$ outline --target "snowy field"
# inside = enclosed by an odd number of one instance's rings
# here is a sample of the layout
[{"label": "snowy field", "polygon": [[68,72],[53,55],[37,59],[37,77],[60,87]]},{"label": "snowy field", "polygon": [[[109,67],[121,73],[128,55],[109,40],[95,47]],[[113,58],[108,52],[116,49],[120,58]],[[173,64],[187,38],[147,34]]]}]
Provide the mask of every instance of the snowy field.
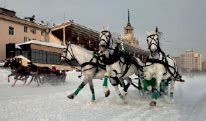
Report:
[{"label": "snowy field", "polygon": [[[10,72],[4,69],[0,69],[0,121],[14,120],[17,121],[54,121],[58,120],[62,121],[76,121],[87,120],[110,121],[108,120],[125,121],[129,120],[136,121],[206,121],[206,76],[201,76],[190,78],[183,78],[187,81],[181,84],[177,83],[175,89],[175,104],[168,104],[165,98],[161,98],[156,107],[150,107],[149,104],[150,101],[149,98],[144,99],[139,96],[139,93],[136,89],[132,88],[129,89],[128,100],[128,104],[123,104],[119,98],[119,97],[115,95],[114,89],[109,85],[111,91],[111,95],[107,98],[104,97],[101,80],[94,80],[94,87],[97,99],[95,103],[90,103],[91,97],[90,90],[88,84],[84,88],[74,100],[67,99],[67,95],[74,91],[81,82],[81,80],[76,77],[80,74],[76,72],[68,72],[66,82],[58,85],[44,84],[39,87],[36,86],[36,83],[32,83],[31,85],[27,86],[20,82],[12,89],[11,84],[7,82],[7,76]],[[13,78],[11,78],[11,82],[13,83]]]}]

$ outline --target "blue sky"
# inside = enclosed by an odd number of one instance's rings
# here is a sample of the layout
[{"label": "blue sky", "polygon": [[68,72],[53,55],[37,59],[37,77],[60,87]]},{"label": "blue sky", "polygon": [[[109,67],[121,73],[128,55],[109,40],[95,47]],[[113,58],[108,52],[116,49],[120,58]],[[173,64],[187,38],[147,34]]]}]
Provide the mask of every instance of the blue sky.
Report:
[{"label": "blue sky", "polygon": [[127,22],[127,9],[130,9],[131,23],[135,30],[135,36],[139,39],[140,45],[143,49],[147,49],[146,44],[146,35],[145,31],[149,31],[154,30],[155,26],[158,26],[160,30],[164,33],[163,35],[164,39],[161,41],[161,45],[164,51],[172,56],[176,56],[188,49],[192,49],[203,54],[204,59],[206,54],[204,54],[206,51],[205,46],[206,36],[206,13],[205,15],[206,7],[206,0],[57,0],[0,0],[0,7],[5,7],[16,11],[18,16],[22,17],[35,15],[37,20],[40,21],[42,20],[51,22],[56,24],[64,22],[64,14],[67,21],[71,19],[78,23],[99,31],[100,31],[103,26],[109,26],[110,30],[117,33],[123,34],[123,28]]}]

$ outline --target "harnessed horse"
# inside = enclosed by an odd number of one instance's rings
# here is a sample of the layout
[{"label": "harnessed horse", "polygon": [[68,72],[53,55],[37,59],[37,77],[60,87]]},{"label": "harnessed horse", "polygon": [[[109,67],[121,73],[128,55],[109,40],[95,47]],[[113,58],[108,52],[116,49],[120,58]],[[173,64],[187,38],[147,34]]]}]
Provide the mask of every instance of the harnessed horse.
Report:
[{"label": "harnessed horse", "polygon": [[15,81],[14,82],[12,85],[12,87],[14,87],[18,79],[19,80],[24,81],[24,85],[26,82],[26,81],[29,77],[29,73],[27,68],[23,66],[14,58],[10,58],[9,60],[8,58],[4,65],[4,68],[10,67],[11,69],[11,74],[8,75],[8,82],[10,82],[10,77],[13,76],[14,76]]},{"label": "harnessed horse", "polygon": [[[105,90],[105,94],[106,96],[109,91],[109,90],[105,84],[108,80],[109,79],[106,79],[110,77],[110,81],[113,86],[115,86],[116,90],[118,90],[118,92],[117,92],[123,100],[123,97],[121,97],[121,94],[117,85],[118,83],[122,85],[124,88],[124,93],[126,94],[127,92],[127,90],[130,85],[131,84],[137,88],[140,89],[140,85],[138,85],[138,87],[133,84],[132,81],[129,76],[135,74],[139,76],[141,71],[142,66],[139,64],[141,63],[140,59],[138,60],[131,55],[130,55],[123,50],[121,51],[117,48],[119,48],[117,41],[118,38],[114,38],[110,32],[111,31],[105,30],[103,30],[100,34],[100,43],[99,41],[100,52],[98,53],[102,53],[103,56],[105,56],[105,58],[101,60],[106,66],[106,71],[107,71],[104,78],[104,82],[103,85]],[[127,85],[124,86],[124,80],[126,80],[128,81]]]},{"label": "harnessed horse", "polygon": [[[150,103],[151,106],[155,106],[156,104],[157,97],[160,95],[160,85],[162,81],[163,80],[167,80],[169,84],[169,88],[168,95],[170,98],[170,100],[173,100],[174,86],[174,82],[177,81],[183,82],[185,81],[181,79],[181,75],[179,74],[177,66],[175,60],[168,55],[165,54],[160,47],[159,39],[160,37],[160,32],[158,32],[158,28],[156,28],[156,31],[148,32],[147,33],[147,39],[148,49],[150,50],[150,54],[145,64],[144,71],[144,81],[153,79],[151,78],[156,78],[156,84],[154,89],[152,95],[153,100]],[[151,90],[151,89],[152,88],[148,89]]]},{"label": "harnessed horse", "polygon": [[[94,53],[91,51],[87,50],[84,48],[77,45],[72,44],[68,43],[66,50],[63,52],[62,57],[62,61],[65,60],[69,61],[70,60],[76,59],[77,61],[81,66],[81,71],[84,76],[82,83],[81,83],[75,91],[67,96],[70,99],[74,99],[74,98],[87,83],[89,83],[90,88],[92,95],[92,101],[95,101],[95,94],[92,80],[95,79],[101,79],[104,77],[105,71],[105,67],[98,63],[98,59],[93,56]],[[130,81],[132,80],[128,77],[131,75],[135,73],[137,74],[138,72],[137,67],[133,64],[132,63],[129,67],[129,68],[122,78],[126,79],[126,80]],[[116,77],[114,77],[113,79],[112,77],[113,83],[113,85],[117,94],[123,99],[124,97],[120,92],[118,86],[119,82],[115,81]],[[122,69],[125,70],[127,66],[127,65],[122,64]],[[111,66],[114,71],[116,67],[115,65],[114,65],[112,66]],[[132,83],[131,81],[130,83]]]}]

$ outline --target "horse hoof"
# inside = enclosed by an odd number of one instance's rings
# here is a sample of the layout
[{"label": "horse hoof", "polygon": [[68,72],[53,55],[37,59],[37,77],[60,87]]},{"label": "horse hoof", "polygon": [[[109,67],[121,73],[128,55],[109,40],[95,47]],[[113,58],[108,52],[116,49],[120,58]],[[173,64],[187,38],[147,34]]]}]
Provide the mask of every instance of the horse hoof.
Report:
[{"label": "horse hoof", "polygon": [[74,95],[72,94],[67,96],[69,99],[74,99]]},{"label": "horse hoof", "polygon": [[110,91],[108,89],[105,93],[105,97],[108,97],[110,95]]},{"label": "horse hoof", "polygon": [[94,103],[95,103],[95,100],[92,99],[91,102]]},{"label": "horse hoof", "polygon": [[174,99],[172,98],[173,99],[169,99],[169,104],[174,104]]},{"label": "horse hoof", "polygon": [[150,106],[156,106],[156,101],[151,101],[150,104]]}]

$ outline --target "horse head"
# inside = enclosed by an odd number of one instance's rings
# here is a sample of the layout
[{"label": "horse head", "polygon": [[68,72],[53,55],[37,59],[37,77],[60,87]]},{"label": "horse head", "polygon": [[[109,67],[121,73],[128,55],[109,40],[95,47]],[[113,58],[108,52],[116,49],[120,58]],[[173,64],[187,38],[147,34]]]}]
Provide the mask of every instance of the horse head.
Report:
[{"label": "horse head", "polygon": [[72,44],[69,42],[68,41],[66,48],[64,48],[64,49],[61,56],[61,63],[63,61],[67,61],[67,62],[75,59],[72,48]]},{"label": "horse head", "polygon": [[69,44],[68,42],[66,48],[64,48],[64,49],[61,56],[61,63],[60,61],[61,64],[65,62],[70,65],[77,66],[75,65],[79,65],[79,64],[74,55],[74,49],[72,49],[76,47],[75,46],[69,42]]},{"label": "horse head", "polygon": [[3,66],[5,68],[9,67],[11,63],[10,59],[6,59]]},{"label": "horse head", "polygon": [[104,48],[108,48],[112,45],[113,41],[111,32],[108,30],[105,29],[101,31],[99,36],[100,40],[99,46],[101,48],[99,49]]},{"label": "horse head", "polygon": [[151,52],[153,53],[158,51],[160,48],[159,40],[160,36],[160,31],[159,33],[157,26],[155,31],[147,32],[146,31],[147,36],[147,40],[148,48],[150,51]]}]

